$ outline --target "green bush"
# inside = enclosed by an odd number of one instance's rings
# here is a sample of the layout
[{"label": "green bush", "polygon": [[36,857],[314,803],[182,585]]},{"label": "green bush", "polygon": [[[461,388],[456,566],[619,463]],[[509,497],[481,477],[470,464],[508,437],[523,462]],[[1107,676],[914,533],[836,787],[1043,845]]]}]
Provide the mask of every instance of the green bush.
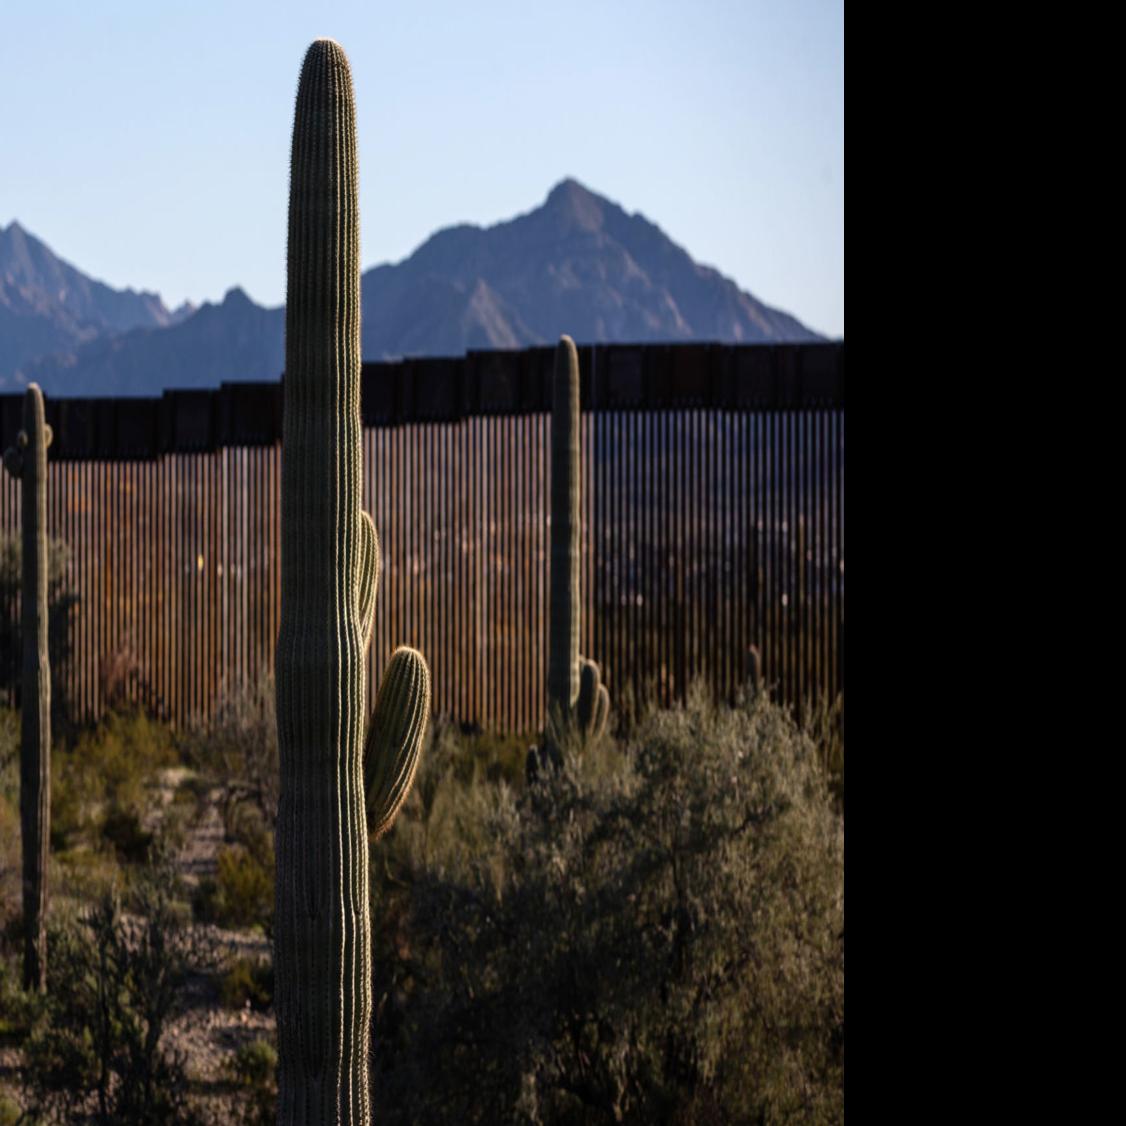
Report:
[{"label": "green bush", "polygon": [[261,926],[269,935],[273,919],[275,858],[274,837],[278,791],[278,759],[273,680],[265,677],[255,685],[230,694],[220,706],[212,724],[189,733],[184,744],[187,758],[210,787],[221,790],[221,810],[227,846],[219,851],[217,876],[203,879],[192,903],[197,919],[229,927]]},{"label": "green bush", "polygon": [[274,860],[274,842],[273,833],[260,810],[253,803],[236,803],[229,810],[225,826],[227,839],[233,843],[239,845],[261,865],[269,869],[272,875]]},{"label": "green bush", "polygon": [[148,860],[155,834],[143,830],[137,812],[132,809],[110,808],[102,822],[101,835],[114,849],[118,857],[125,863],[142,863]]},{"label": "green bush", "polygon": [[503,782],[453,781],[440,744],[396,828],[381,845],[380,926],[375,935],[375,1075],[385,1119],[392,1122],[840,1122],[843,1114],[843,819],[835,810],[814,740],[765,699],[717,709],[697,692],[687,708],[653,713],[639,723],[628,746],[566,755],[564,765],[521,793]]},{"label": "green bush", "polygon": [[518,785],[523,778],[527,749],[538,737],[531,734],[507,734],[463,730],[459,732],[446,722],[438,737],[455,740],[456,750],[449,763],[460,783],[470,783],[474,778],[493,783],[506,782],[511,785]]},{"label": "green bush", "polygon": [[122,713],[109,713],[95,729],[83,732],[71,748],[59,748],[52,754],[51,826],[52,850],[58,852],[80,846],[96,849],[123,849],[132,860],[144,859],[146,844],[140,827],[152,804],[152,792],[161,770],[180,762],[170,730],[137,711]]},{"label": "green bush", "polygon": [[263,677],[257,684],[234,691],[223,700],[209,723],[190,732],[184,742],[187,759],[198,772],[224,791],[224,823],[230,836],[232,819],[240,806],[250,805],[258,812],[267,830],[272,833],[276,816],[278,796],[278,756],[273,677]]},{"label": "green bush", "polygon": [[238,1121],[244,1126],[273,1126],[277,1119],[277,1052],[271,1043],[261,1038],[238,1047],[229,1068],[240,1088],[239,1113]]},{"label": "green bush", "polygon": [[845,762],[844,741],[844,696],[839,694],[830,702],[824,699],[817,699],[805,709],[802,722],[819,748],[821,763],[829,782],[829,786],[839,806],[843,811]]},{"label": "green bush", "polygon": [[21,736],[19,711],[15,709],[0,706],[0,796],[18,801],[19,771],[19,759]]},{"label": "green bush", "polygon": [[272,926],[274,903],[274,867],[272,854],[264,862],[253,855],[242,845],[221,848],[217,857],[217,877],[202,880],[193,899],[193,914],[198,921],[233,928],[241,928],[259,925],[268,935]]},{"label": "green bush", "polygon": [[274,978],[272,962],[267,959],[252,960],[244,957],[235,960],[219,982],[220,1000],[224,1007],[240,1011],[248,1004],[256,1010],[265,1011],[271,1006],[273,999]]},{"label": "green bush", "polygon": [[259,1039],[243,1045],[237,1050],[232,1066],[232,1071],[241,1082],[255,1085],[268,1082],[275,1074],[277,1063],[277,1053],[272,1044],[265,1040]]},{"label": "green bush", "polygon": [[19,749],[18,722],[12,724],[11,720],[16,714],[2,708],[0,712],[0,927],[4,926],[12,915],[22,912],[21,890],[22,886],[21,855],[22,851],[19,806]]},{"label": "green bush", "polygon": [[214,952],[204,935],[191,929],[175,900],[175,872],[158,849],[156,864],[139,872],[127,897],[110,891],[80,918],[53,927],[47,994],[25,1046],[25,1083],[36,1112],[49,1120],[181,1124],[197,1123],[200,1117],[188,1100],[185,1059],[162,1044],[162,1034],[171,1019],[185,1007],[187,974],[194,969],[210,969],[214,964]]},{"label": "green bush", "polygon": [[0,1126],[16,1126],[26,1120],[18,1103],[10,1096],[4,1093],[0,1093]]},{"label": "green bush", "polygon": [[0,1046],[17,1045],[25,1038],[29,1028],[37,1017],[39,998],[35,993],[25,993],[22,984],[22,947],[21,943],[22,921],[16,916],[9,923],[10,933],[4,936],[3,949],[0,949]]}]

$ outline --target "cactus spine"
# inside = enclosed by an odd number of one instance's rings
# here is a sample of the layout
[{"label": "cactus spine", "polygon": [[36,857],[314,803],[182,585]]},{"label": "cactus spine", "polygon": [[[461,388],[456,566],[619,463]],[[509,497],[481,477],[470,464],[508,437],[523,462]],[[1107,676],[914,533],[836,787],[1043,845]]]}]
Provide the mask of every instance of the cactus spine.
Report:
[{"label": "cactus spine", "polygon": [[551,461],[551,517],[550,632],[547,677],[548,745],[558,747],[564,736],[562,727],[577,733],[584,744],[602,735],[610,707],[607,689],[601,685],[599,665],[579,654],[581,627],[581,515],[580,382],[578,352],[572,339],[564,334],[556,347],[553,378]]},{"label": "cactus spine", "polygon": [[22,851],[22,896],[25,934],[24,961],[24,988],[43,991],[46,981],[46,878],[49,842],[50,786],[50,675],[48,645],[46,494],[47,450],[52,438],[51,428],[46,425],[43,394],[34,382],[26,390],[23,406],[23,427],[14,446],[5,451],[3,461],[10,473],[22,482],[22,543],[21,622],[22,642],[20,803]]},{"label": "cactus spine", "polygon": [[379,568],[379,547],[373,523],[360,509],[361,485],[359,224],[353,88],[348,60],[339,44],[322,38],[310,46],[302,66],[293,127],[288,242],[282,486],[282,605],[276,660],[280,778],[277,854],[275,966],[277,979],[279,1124],[369,1123],[371,1118],[368,1079],[371,977],[368,859],[369,825],[377,836],[389,827],[412,782],[431,701],[429,673],[421,654],[400,648],[390,662],[366,740],[365,653],[370,640]]}]

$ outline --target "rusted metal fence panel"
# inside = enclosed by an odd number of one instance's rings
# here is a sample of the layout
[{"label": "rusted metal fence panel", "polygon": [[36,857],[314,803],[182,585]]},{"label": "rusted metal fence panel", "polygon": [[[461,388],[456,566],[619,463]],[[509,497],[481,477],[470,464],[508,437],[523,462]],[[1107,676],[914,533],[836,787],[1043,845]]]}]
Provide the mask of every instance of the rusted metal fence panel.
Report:
[{"label": "rusted metal fence panel", "polygon": [[[581,347],[585,534],[583,546],[583,652],[598,660],[615,704],[680,700],[697,676],[728,697],[747,676],[750,647],[758,649],[765,679],[791,704],[838,695],[844,688],[844,349],[835,344],[782,346],[658,345]],[[68,584],[79,599],[71,617],[66,693],[73,718],[91,720],[119,701],[138,702],[179,726],[212,716],[220,699],[270,672],[279,618],[281,384],[234,384],[215,391],[166,392],[160,399],[46,401],[56,438],[49,457],[49,533],[70,549]],[[431,661],[435,710],[486,729],[531,732],[542,726],[546,652],[551,348],[363,365],[364,501],[380,533],[383,561],[370,668],[372,692],[396,644],[416,645]],[[18,532],[17,484],[6,479],[0,490],[0,535]],[[0,395],[0,441],[9,445],[19,426],[20,397]],[[17,660],[0,672],[0,698],[15,704]]]}]

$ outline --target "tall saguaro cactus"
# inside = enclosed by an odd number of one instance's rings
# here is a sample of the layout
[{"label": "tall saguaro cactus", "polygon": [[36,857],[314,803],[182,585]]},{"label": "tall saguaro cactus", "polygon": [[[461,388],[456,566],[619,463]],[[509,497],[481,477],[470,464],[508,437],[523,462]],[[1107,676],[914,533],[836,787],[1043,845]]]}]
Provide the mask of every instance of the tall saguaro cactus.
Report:
[{"label": "tall saguaro cactus", "polygon": [[5,452],[3,462],[11,474],[22,481],[21,513],[22,535],[21,622],[22,641],[20,798],[22,853],[22,896],[25,932],[24,985],[26,989],[45,989],[47,952],[45,927],[50,801],[50,683],[47,592],[48,580],[46,489],[47,451],[53,433],[45,421],[44,399],[38,384],[31,383],[25,392],[23,407],[23,425],[15,445]]},{"label": "tall saguaro cactus", "polygon": [[551,457],[551,550],[548,670],[547,668],[548,746],[558,746],[563,734],[558,725],[571,728],[585,742],[602,735],[610,706],[606,688],[601,685],[598,664],[579,655],[581,627],[581,540],[582,522],[580,394],[580,375],[577,349],[572,339],[564,334],[556,347],[553,378]]},{"label": "tall saguaro cactus", "polygon": [[310,45],[301,72],[293,129],[288,237],[282,488],[282,599],[276,665],[280,782],[277,846],[275,966],[279,1056],[279,1124],[369,1123],[368,1074],[371,974],[368,856],[369,826],[376,837],[388,828],[411,787],[429,709],[430,674],[421,654],[403,647],[391,659],[365,741],[365,653],[371,637],[380,552],[372,519],[361,511],[360,329],[359,225],[353,88],[348,60],[339,44],[323,38]]}]

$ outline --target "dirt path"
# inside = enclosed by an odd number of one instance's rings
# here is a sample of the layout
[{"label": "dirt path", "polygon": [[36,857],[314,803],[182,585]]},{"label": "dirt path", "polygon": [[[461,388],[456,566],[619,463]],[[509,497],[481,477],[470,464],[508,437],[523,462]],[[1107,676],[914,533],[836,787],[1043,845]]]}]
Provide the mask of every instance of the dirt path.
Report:
[{"label": "dirt path", "polygon": [[[232,1075],[230,1066],[238,1047],[259,1039],[274,1041],[275,1018],[272,1010],[257,1012],[248,1005],[240,1012],[221,1006],[214,973],[195,972],[186,983],[186,1010],[169,1024],[162,1039],[162,1048],[183,1057],[194,1094],[199,1095],[204,1113],[215,1123],[231,1122]],[[220,788],[213,788],[200,798],[200,807],[184,827],[183,843],[176,856],[176,867],[190,895],[203,879],[216,876],[218,855],[225,842]],[[240,957],[254,962],[271,957],[270,942],[259,929],[231,930],[209,925],[194,924],[206,933],[211,945],[221,956],[226,967]],[[144,827],[147,831],[156,827],[173,804],[177,788],[191,775],[185,768],[162,771]],[[16,1096],[21,1052],[11,1044],[0,1043],[0,1108],[4,1095]]]},{"label": "dirt path", "polygon": [[[209,1101],[220,1100],[231,1078],[229,1066],[236,1049],[259,1038],[273,1041],[275,1024],[274,1011],[257,1012],[248,1005],[239,1012],[221,1006],[212,976],[198,973],[188,981],[188,1009],[169,1026],[163,1042],[167,1048],[186,1057],[188,1076]],[[194,889],[204,879],[216,875],[218,854],[225,842],[221,805],[223,793],[219,787],[207,792],[200,815],[188,826],[184,842],[176,858],[177,870],[189,889]],[[271,957],[270,943],[259,929],[233,930],[205,925],[209,938],[223,951],[228,964],[241,957],[254,962]],[[188,772],[179,769],[165,772],[162,782],[163,805],[167,806],[176,787],[184,780]]]}]

